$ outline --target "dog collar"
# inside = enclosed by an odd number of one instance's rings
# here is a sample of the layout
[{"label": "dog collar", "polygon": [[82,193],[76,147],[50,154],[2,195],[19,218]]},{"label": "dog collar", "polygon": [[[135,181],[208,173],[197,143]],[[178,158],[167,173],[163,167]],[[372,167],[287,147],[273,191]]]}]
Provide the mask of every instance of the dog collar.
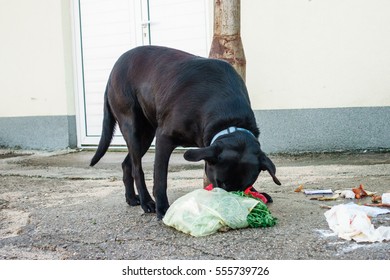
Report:
[{"label": "dog collar", "polygon": [[238,131],[243,131],[248,133],[254,137],[256,138],[252,132],[248,130],[243,128],[234,127],[230,127],[226,129],[219,132],[213,137],[211,141],[210,146],[221,136],[225,135]]}]

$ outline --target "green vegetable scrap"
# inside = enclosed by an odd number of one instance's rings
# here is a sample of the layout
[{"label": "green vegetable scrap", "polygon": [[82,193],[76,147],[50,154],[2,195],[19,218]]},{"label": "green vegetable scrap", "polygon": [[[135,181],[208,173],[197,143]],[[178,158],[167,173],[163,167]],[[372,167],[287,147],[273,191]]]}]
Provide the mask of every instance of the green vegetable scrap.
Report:
[{"label": "green vegetable scrap", "polygon": [[254,228],[263,227],[271,227],[275,225],[277,221],[277,218],[273,217],[267,206],[265,205],[263,201],[250,195],[246,194],[242,191],[239,191],[235,192],[231,192],[233,193],[240,196],[245,197],[249,197],[258,200],[258,202],[255,206],[250,212],[247,217],[247,221],[250,227]]}]

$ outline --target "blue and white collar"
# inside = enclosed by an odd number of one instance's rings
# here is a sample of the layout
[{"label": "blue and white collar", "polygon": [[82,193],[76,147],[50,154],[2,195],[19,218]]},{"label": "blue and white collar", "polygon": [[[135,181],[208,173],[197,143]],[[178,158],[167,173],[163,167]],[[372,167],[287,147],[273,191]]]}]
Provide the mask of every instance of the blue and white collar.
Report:
[{"label": "blue and white collar", "polygon": [[220,136],[226,135],[237,131],[243,131],[248,133],[254,137],[256,138],[252,132],[246,129],[232,126],[233,127],[230,127],[217,133],[212,139],[210,143],[210,147]]}]

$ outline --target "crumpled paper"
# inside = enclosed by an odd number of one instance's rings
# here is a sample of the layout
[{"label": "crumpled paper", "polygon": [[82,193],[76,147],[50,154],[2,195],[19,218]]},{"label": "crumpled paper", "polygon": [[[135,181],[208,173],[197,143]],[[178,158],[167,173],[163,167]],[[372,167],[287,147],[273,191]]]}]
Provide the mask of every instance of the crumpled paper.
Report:
[{"label": "crumpled paper", "polygon": [[390,240],[390,227],[381,226],[377,228],[374,227],[369,217],[376,217],[377,215],[390,213],[390,210],[365,206],[360,206],[353,203],[348,203],[334,206],[329,210],[324,213],[325,216],[330,228],[341,238],[348,240],[354,240],[357,242],[380,242]]}]

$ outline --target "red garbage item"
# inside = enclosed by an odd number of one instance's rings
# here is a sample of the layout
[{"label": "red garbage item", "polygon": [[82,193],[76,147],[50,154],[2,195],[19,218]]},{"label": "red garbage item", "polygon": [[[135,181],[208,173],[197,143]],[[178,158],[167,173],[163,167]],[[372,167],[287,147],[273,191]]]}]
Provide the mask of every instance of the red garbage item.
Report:
[{"label": "red garbage item", "polygon": [[[249,186],[244,192],[245,194],[250,195],[255,198],[262,200],[265,203],[269,202],[268,201],[266,197],[262,194],[256,191],[253,187],[254,186]],[[204,188],[205,190],[209,191],[213,189],[213,185],[211,184],[210,184]]]}]

